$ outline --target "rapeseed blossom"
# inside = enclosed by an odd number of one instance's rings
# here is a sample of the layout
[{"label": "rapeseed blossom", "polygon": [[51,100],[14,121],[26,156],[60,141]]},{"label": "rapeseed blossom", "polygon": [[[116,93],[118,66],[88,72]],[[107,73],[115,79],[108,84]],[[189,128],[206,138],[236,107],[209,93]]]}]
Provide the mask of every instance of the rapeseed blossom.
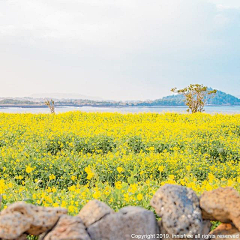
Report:
[{"label": "rapeseed blossom", "polygon": [[159,187],[167,183],[180,185],[192,188],[198,195],[216,188],[230,186],[240,192],[240,115],[183,114],[169,113],[164,114],[148,113],[133,114],[69,112],[67,113],[51,115],[47,114],[0,114],[0,195],[2,195],[2,208],[15,201],[27,200],[32,203],[43,206],[66,207],[73,216],[90,200],[95,198],[107,203],[115,210],[127,205],[140,205],[144,207],[149,207],[149,202],[153,195]]}]

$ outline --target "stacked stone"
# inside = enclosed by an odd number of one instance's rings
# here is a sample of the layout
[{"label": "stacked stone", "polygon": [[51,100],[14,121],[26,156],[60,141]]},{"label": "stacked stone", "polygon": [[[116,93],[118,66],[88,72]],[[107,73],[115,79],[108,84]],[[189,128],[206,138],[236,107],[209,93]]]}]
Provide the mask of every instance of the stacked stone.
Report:
[{"label": "stacked stone", "polygon": [[[219,221],[223,223],[216,228],[216,229],[209,233],[210,237],[213,236],[227,236],[220,238],[224,240],[229,239],[240,239],[240,200],[240,196],[237,191],[230,187],[220,188],[209,192],[205,192],[200,198],[200,206],[202,209],[202,213],[203,219],[206,219],[214,221]],[[239,236],[238,238],[234,236]]]},{"label": "stacked stone", "polygon": [[[63,208],[47,208],[21,202],[14,203],[0,213],[0,239],[5,240],[27,240],[28,235],[39,236],[39,240],[119,240],[142,239],[205,239],[209,238],[222,239],[240,239],[240,197],[237,191],[232,188],[220,188],[210,192],[205,192],[199,199],[192,189],[176,185],[166,184],[158,190],[151,200],[151,205],[161,219],[158,223],[153,212],[139,207],[130,206],[122,208],[118,212],[114,212],[109,206],[104,203],[97,200],[91,200],[83,207],[77,216],[71,216],[67,214],[67,210]],[[210,233],[211,225],[210,221],[219,221],[223,223]]]}]

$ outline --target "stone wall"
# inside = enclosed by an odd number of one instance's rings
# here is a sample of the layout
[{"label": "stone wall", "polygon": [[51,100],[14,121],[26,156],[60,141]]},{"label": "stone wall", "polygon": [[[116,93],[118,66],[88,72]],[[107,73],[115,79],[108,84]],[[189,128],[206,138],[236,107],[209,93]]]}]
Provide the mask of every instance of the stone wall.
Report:
[{"label": "stone wall", "polygon": [[[17,202],[10,205],[0,213],[0,236],[1,240],[10,239],[26,240],[28,235],[39,236],[39,240],[117,240],[140,239],[208,239],[212,238],[217,239],[240,239],[240,196],[237,191],[232,188],[222,188],[204,193],[199,199],[193,190],[182,186],[166,184],[160,188],[155,194],[150,203],[161,220],[158,222],[153,212],[136,206],[127,206],[115,212],[106,204],[97,200],[91,200],[83,207],[77,216],[71,216],[67,214],[67,210],[63,208],[51,208],[36,206],[22,202]],[[218,221],[222,222],[215,230],[211,231],[211,221]]]}]

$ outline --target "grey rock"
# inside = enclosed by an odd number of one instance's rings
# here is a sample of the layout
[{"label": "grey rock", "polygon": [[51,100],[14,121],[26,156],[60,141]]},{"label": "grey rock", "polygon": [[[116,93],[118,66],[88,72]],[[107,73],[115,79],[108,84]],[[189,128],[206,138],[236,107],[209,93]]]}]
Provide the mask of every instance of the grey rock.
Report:
[{"label": "grey rock", "polygon": [[211,222],[206,220],[207,221],[203,221],[203,224],[201,232],[199,232],[199,235],[191,235],[193,236],[188,235],[188,236],[184,238],[184,236],[179,236],[171,234],[165,229],[161,221],[158,222],[160,230],[160,232],[162,235],[162,240],[177,240],[186,239],[186,238],[190,240],[204,240],[205,238],[204,236],[208,235],[211,229]]},{"label": "grey rock", "polygon": [[91,240],[82,221],[80,217],[74,216],[76,217],[66,215],[62,215],[64,216],[61,216],[58,222],[54,228],[45,236],[39,239],[50,240]]},{"label": "grey rock", "polygon": [[240,232],[240,196],[238,192],[234,189],[230,187],[225,187],[227,188],[219,188],[215,190],[207,192],[204,192],[200,198],[200,206],[202,209],[202,213],[203,219],[213,220],[216,221],[216,220],[225,223],[229,223],[233,222],[234,224],[238,229]]},{"label": "grey rock", "polygon": [[85,225],[87,227],[109,214],[114,213],[114,212],[108,205],[103,202],[96,200],[91,200],[81,209],[78,215],[82,220]]},{"label": "grey rock", "polygon": [[[25,234],[24,234],[19,237],[14,239],[10,239],[12,240],[28,240],[27,235]],[[9,239],[1,239],[4,240],[9,240]]]},{"label": "grey rock", "polygon": [[22,235],[16,239],[13,240],[28,240],[27,236],[28,235],[24,234]]},{"label": "grey rock", "polygon": [[32,219],[31,219],[26,216],[25,216],[18,212],[13,212],[15,213],[3,214],[0,215],[0,239],[17,239],[26,231],[30,228],[32,221]]},{"label": "grey rock", "polygon": [[42,233],[47,231],[53,227],[56,223],[61,215],[66,214],[67,214],[67,210],[63,208],[59,208],[45,207],[37,206],[23,202],[17,202],[8,206],[8,208],[3,210],[1,213],[1,215],[9,214],[18,212],[19,213],[25,217],[28,218],[31,223],[29,228],[25,231],[29,234],[34,235],[40,235]]},{"label": "grey rock", "polygon": [[163,227],[169,234],[180,235],[186,234],[187,235],[195,235],[200,233],[203,226],[203,222],[199,205],[199,200],[197,196],[193,190],[185,187],[176,185],[166,184],[158,189],[151,201],[151,205],[155,210],[159,217],[161,217]]},{"label": "grey rock", "polygon": [[202,228],[201,235],[208,235],[210,233],[212,225],[210,221],[208,220],[203,220],[203,224]]},{"label": "grey rock", "polygon": [[87,230],[92,240],[128,240],[133,239],[133,236],[147,235],[151,235],[151,239],[156,239],[153,234],[159,234],[159,228],[156,219],[154,215],[151,211],[138,207],[124,207],[118,213],[109,214],[100,220],[93,224],[89,226]]},{"label": "grey rock", "polygon": [[143,212],[141,211],[146,210],[141,207],[135,206],[127,206],[122,208],[119,210],[119,213],[125,214],[133,212],[137,213],[135,212]]}]

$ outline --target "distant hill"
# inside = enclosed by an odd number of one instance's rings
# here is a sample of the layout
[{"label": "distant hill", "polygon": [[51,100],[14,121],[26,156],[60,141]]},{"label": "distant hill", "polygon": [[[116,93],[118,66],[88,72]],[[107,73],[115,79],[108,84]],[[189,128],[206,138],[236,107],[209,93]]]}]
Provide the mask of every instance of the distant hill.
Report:
[{"label": "distant hill", "polygon": [[[146,106],[184,106],[185,104],[184,99],[185,101],[185,97],[184,96],[179,94],[180,95],[172,95],[164,97],[160,99],[155,100],[150,102],[142,102],[137,105]],[[214,97],[209,99],[206,104],[209,105],[240,105],[240,99],[234,96],[223,92],[218,90]]]},{"label": "distant hill", "polygon": [[26,100],[20,100],[12,98],[13,99],[9,98],[6,98],[8,99],[1,99],[0,101],[0,105],[17,105],[21,104],[28,105],[35,105],[36,103],[37,102]]},{"label": "distant hill", "polygon": [[[92,106],[111,107],[144,106],[185,106],[185,101],[184,103],[185,97],[182,95],[172,95],[164,97],[160,99],[155,100],[137,101],[116,101],[96,100],[96,98],[92,99],[89,97],[83,95],[77,94],[36,94],[38,95],[31,95],[36,97],[34,98],[10,98],[0,99],[0,106],[27,106],[25,107],[34,106],[45,106],[46,108],[45,102],[45,98],[50,98],[55,100],[55,106]],[[221,91],[217,91],[217,92],[213,98],[211,98],[207,101],[207,105],[240,105],[240,99],[232,95],[225,93]]]},{"label": "distant hill", "polygon": [[217,91],[217,92],[214,98],[210,99],[207,103],[207,104],[218,105],[240,105],[240,99],[232,95],[225,93],[221,91]]}]

